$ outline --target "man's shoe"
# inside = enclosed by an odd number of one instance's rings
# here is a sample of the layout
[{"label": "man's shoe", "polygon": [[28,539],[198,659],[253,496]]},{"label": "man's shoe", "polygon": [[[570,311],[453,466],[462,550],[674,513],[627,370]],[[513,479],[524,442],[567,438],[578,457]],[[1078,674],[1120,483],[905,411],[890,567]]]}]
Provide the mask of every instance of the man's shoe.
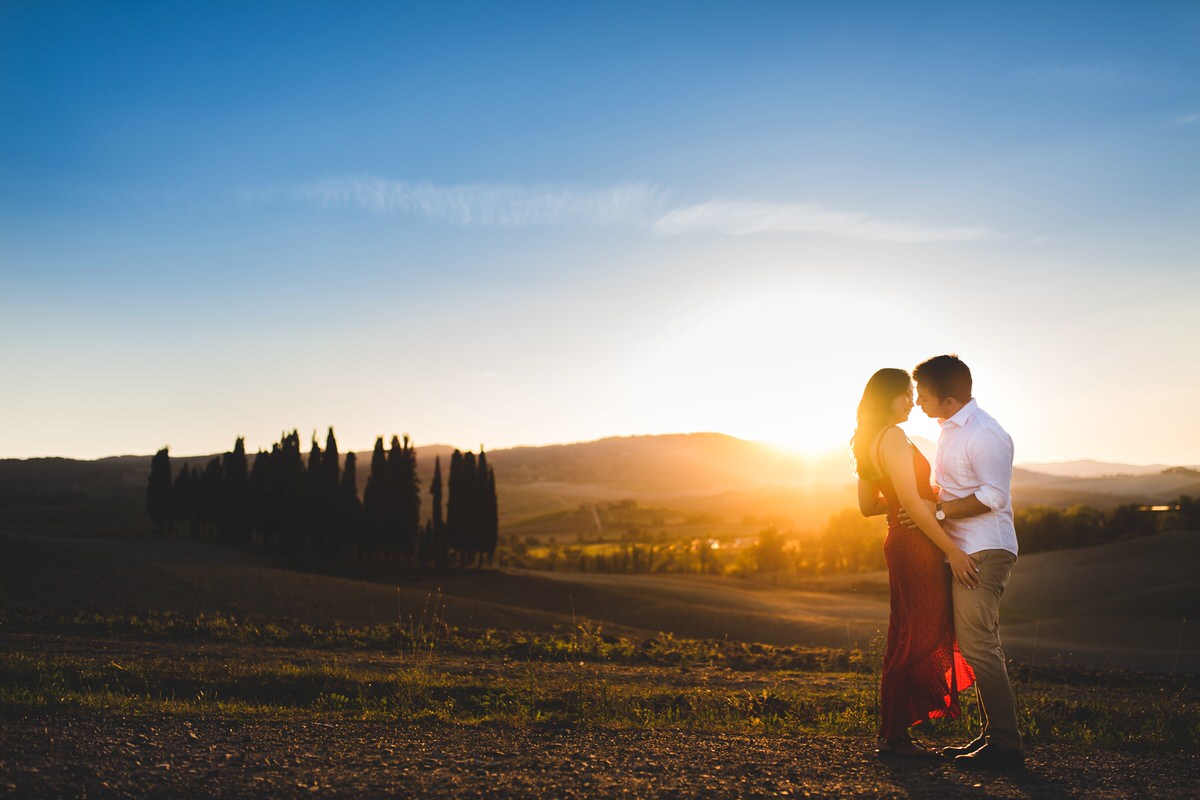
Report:
[{"label": "man's shoe", "polygon": [[940,751],[942,756],[952,760],[958,756],[974,753],[984,747],[987,743],[985,734],[981,734],[978,738],[967,744],[962,746],[957,746],[945,747]]},{"label": "man's shoe", "polygon": [[1024,755],[1022,750],[1013,748],[1000,747],[993,744],[988,744],[972,753],[957,756],[953,760],[954,766],[970,769],[1019,770],[1024,768]]}]

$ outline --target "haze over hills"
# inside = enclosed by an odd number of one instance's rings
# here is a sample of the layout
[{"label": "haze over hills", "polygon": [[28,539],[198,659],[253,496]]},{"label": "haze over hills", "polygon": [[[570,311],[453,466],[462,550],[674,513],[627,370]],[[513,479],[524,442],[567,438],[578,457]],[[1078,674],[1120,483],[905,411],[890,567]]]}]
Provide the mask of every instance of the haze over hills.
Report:
[{"label": "haze over hills", "polygon": [[[1173,467],[1164,464],[1138,465],[1084,459],[1064,462],[1028,463],[1017,465],[1026,470],[1058,477],[1097,478],[1125,476],[1150,475],[1158,474]],[[1200,470],[1200,465],[1189,465],[1189,469]]]},{"label": "haze over hills", "polygon": [[[487,453],[497,476],[502,532],[549,534],[579,532],[580,524],[570,514],[595,524],[592,508],[629,501],[649,510],[649,520],[677,515],[752,529],[774,521],[784,527],[820,528],[832,513],[855,505],[854,479],[848,453],[835,451],[813,459],[763,444],[714,433],[605,438],[590,442],[499,450]],[[56,458],[0,460],[0,526],[88,535],[138,535],[150,530],[144,509],[144,495],[150,456],[124,456],[87,461]],[[1021,467],[1014,474],[1014,502],[1019,506],[1038,504],[1065,506],[1083,504],[1105,509],[1126,502],[1165,502],[1183,494],[1200,495],[1200,474],[1185,468],[1158,469],[1105,463],[1102,470],[1123,473],[1115,477],[1069,476],[1067,471],[1097,471],[1099,462],[1069,462],[1050,466],[1065,474],[1051,474]],[[440,444],[417,447],[422,488],[430,486],[435,457],[441,457],[444,478],[452,448]],[[212,456],[172,458],[173,468],[202,468]],[[357,452],[360,493],[369,474],[371,452]],[[920,449],[932,451],[932,443],[917,439]],[[429,513],[429,497],[422,495],[424,513]]]}]

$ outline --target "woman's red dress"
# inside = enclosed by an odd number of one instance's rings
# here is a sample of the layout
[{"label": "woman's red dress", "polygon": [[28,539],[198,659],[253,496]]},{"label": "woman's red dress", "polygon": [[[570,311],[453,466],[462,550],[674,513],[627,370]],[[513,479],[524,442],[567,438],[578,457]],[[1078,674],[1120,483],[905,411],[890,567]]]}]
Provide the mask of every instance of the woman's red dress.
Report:
[{"label": "woman's red dress", "polygon": [[[907,737],[907,728],[928,719],[960,716],[958,693],[974,684],[974,673],[959,652],[954,631],[950,572],[943,553],[919,528],[902,526],[897,519],[901,507],[890,479],[885,476],[877,483],[888,504],[888,534],[884,547],[889,576],[891,608],[880,690],[881,718],[879,736],[889,741]],[[936,501],[936,495],[930,484],[930,464],[914,445],[912,449],[917,486],[921,497]]]}]

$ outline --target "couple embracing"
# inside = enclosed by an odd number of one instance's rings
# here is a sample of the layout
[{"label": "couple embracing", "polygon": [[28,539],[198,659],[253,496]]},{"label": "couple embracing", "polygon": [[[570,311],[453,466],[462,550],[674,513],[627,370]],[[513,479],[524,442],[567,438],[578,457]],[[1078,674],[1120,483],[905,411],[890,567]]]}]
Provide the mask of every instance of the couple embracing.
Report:
[{"label": "couple embracing", "polygon": [[[979,738],[967,745],[942,749],[941,754],[968,768],[1020,769],[1024,762],[1013,693],[999,636],[999,602],[1018,554],[1010,493],[1013,457],[1012,438],[973,400],[971,370],[955,355],[941,355],[921,363],[910,375],[901,369],[881,369],[869,379],[858,408],[853,453],[859,481],[859,504],[863,515],[888,514],[888,535],[884,546],[889,575],[891,609],[880,691],[881,717],[877,747],[879,753],[916,758],[937,755],[910,738],[909,728],[928,719],[959,716],[958,693],[975,684],[983,725]],[[907,420],[915,403],[941,426],[932,477],[928,462],[897,425]]]}]

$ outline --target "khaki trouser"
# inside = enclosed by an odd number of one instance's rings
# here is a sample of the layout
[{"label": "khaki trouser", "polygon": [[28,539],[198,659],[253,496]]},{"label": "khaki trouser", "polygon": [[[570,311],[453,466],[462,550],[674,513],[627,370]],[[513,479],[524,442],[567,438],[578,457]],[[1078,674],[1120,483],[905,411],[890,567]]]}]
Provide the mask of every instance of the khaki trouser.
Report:
[{"label": "khaki trouser", "polygon": [[956,635],[961,653],[974,670],[985,739],[989,743],[1001,747],[1021,749],[1022,745],[1018,727],[1014,696],[1006,668],[1006,661],[999,637],[999,603],[1016,560],[1016,555],[1004,549],[991,549],[972,553],[971,557],[979,567],[980,587],[967,589],[955,581],[953,585],[953,601]]}]

